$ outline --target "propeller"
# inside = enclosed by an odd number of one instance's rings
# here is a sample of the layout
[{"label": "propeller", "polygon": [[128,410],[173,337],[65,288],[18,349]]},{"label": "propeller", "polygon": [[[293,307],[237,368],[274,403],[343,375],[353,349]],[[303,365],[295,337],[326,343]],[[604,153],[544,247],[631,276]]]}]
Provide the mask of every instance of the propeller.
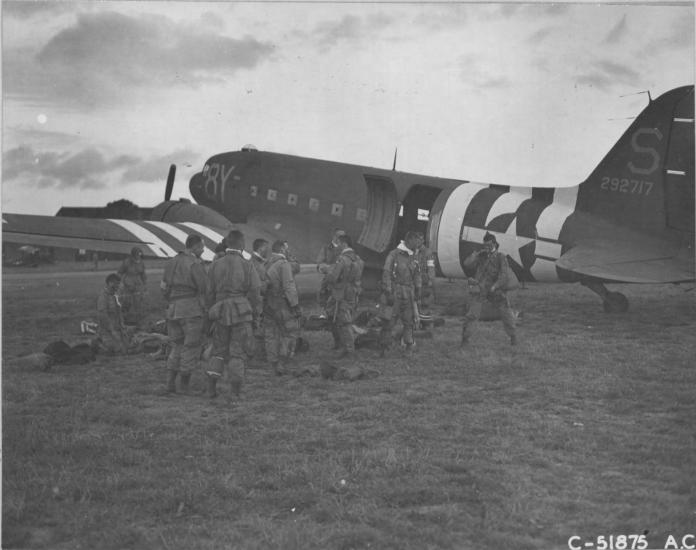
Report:
[{"label": "propeller", "polygon": [[169,170],[168,176],[167,178],[165,192],[165,196],[164,200],[169,201],[171,197],[175,178],[176,170],[176,165],[171,163]]}]

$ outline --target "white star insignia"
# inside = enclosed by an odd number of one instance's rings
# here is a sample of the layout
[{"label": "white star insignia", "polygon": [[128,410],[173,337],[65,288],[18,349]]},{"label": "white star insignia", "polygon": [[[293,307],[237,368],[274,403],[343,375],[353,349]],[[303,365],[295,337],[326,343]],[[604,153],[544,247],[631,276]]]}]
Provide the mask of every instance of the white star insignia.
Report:
[{"label": "white star insignia", "polygon": [[499,252],[507,255],[521,267],[524,267],[520,255],[519,250],[526,245],[536,240],[533,238],[525,237],[517,235],[517,218],[515,217],[504,234],[499,232],[474,227],[464,226],[461,239],[470,242],[482,243],[484,235],[487,233],[494,235],[499,245]]}]

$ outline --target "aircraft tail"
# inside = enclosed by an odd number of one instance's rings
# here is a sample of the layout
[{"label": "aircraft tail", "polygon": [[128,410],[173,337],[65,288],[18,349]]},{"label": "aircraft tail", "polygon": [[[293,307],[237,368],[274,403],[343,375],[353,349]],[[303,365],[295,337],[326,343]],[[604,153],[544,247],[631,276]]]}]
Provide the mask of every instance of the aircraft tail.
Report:
[{"label": "aircraft tail", "polygon": [[650,102],[585,181],[579,186],[576,209],[611,221],[616,224],[636,230],[657,233],[667,228],[693,234],[694,230],[694,86],[684,86],[667,92]]}]

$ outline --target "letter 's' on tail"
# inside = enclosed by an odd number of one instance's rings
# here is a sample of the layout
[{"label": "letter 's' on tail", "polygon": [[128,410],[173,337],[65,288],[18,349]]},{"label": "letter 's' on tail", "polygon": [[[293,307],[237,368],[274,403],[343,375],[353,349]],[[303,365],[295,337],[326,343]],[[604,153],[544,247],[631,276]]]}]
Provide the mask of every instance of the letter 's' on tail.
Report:
[{"label": "letter 's' on tail", "polygon": [[610,220],[615,224],[640,231],[659,233],[667,228],[686,233],[694,233],[694,86],[684,86],[667,92],[650,102],[595,169],[587,180],[579,186],[576,209]]}]

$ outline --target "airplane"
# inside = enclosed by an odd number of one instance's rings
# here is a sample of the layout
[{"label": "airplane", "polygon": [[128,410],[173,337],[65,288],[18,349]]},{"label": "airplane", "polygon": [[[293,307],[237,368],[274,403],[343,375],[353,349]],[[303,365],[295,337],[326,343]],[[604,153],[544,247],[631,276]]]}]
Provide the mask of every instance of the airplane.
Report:
[{"label": "airplane", "polygon": [[387,253],[407,230],[422,231],[435,254],[437,275],[449,278],[466,278],[462,260],[480,247],[484,233],[493,233],[519,280],[531,282],[578,282],[600,295],[606,312],[625,312],[629,303],[623,294],[607,291],[606,283],[681,283],[694,282],[694,85],[674,89],[652,99],[585,181],[572,187],[514,187],[443,178],[262,151],[252,146],[212,156],[190,180],[189,190],[196,203],[171,200],[175,167],[170,168],[163,202],[156,206],[149,221],[111,220],[3,214],[3,241],[128,253],[134,244],[144,244],[147,257],[173,257],[190,232],[203,236],[206,246],[203,259],[212,260],[212,249],[232,227],[244,231],[249,245],[253,238],[288,239],[299,262],[310,263],[336,226],[357,237],[356,247],[375,283]]}]

